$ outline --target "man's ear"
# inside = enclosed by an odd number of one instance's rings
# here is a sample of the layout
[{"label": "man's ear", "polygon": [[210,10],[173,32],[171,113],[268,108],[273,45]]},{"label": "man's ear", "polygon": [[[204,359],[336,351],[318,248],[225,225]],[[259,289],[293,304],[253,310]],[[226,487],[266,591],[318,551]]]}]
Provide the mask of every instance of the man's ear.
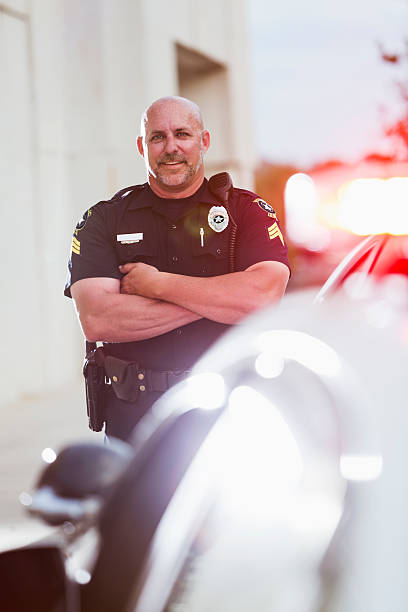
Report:
[{"label": "man's ear", "polygon": [[144,157],[143,139],[142,136],[139,136],[137,139],[137,146],[140,154]]},{"label": "man's ear", "polygon": [[210,145],[210,135],[207,129],[202,132],[202,148],[204,153],[207,151]]}]

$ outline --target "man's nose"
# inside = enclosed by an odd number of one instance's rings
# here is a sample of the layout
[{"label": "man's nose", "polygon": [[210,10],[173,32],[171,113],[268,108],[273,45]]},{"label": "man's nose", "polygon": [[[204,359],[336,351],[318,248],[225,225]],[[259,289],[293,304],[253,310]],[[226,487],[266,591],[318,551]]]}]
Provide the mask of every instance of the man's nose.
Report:
[{"label": "man's nose", "polygon": [[177,151],[178,150],[178,146],[176,138],[172,134],[167,136],[165,143],[165,151],[168,153],[173,153]]}]

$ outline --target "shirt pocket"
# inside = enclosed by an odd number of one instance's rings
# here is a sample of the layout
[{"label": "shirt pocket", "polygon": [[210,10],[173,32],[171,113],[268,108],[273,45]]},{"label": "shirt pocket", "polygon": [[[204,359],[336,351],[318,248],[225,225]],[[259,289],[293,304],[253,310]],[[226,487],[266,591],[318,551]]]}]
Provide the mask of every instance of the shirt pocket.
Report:
[{"label": "shirt pocket", "polygon": [[229,272],[229,231],[225,231],[219,234],[207,229],[204,234],[203,241],[195,239],[192,246],[193,263],[196,271],[195,275],[205,277],[225,274]]},{"label": "shirt pocket", "polygon": [[143,239],[137,242],[123,243],[117,240],[116,248],[117,256],[119,264],[132,263],[140,262],[152,265],[157,265],[158,249],[158,245],[152,240],[147,240]]}]

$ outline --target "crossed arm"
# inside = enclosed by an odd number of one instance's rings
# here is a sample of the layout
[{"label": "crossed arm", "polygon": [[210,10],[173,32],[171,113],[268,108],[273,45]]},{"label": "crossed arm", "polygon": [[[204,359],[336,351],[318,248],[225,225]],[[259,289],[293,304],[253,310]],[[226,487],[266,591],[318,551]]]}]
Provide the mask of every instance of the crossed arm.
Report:
[{"label": "crossed arm", "polygon": [[121,281],[110,278],[92,278],[79,280],[71,286],[71,291],[84,334],[89,341],[123,342],[141,340],[157,336],[204,317],[218,322],[230,324],[235,323],[254,310],[283,297],[289,275],[288,269],[284,264],[274,261],[265,261],[254,264],[244,271],[209,278],[193,277],[162,272],[151,266],[141,263],[126,264],[120,268],[125,275]]}]

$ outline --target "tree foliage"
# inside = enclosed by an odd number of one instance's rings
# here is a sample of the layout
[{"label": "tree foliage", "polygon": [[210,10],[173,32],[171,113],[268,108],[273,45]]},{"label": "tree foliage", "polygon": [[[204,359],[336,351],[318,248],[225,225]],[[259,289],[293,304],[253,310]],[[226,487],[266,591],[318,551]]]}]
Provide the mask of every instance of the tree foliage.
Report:
[{"label": "tree foliage", "polygon": [[386,51],[380,44],[379,47],[382,61],[390,65],[394,65],[402,66],[403,70],[403,75],[402,79],[396,79],[396,84],[403,107],[402,115],[390,124],[385,127],[385,134],[396,142],[398,148],[401,152],[401,156],[405,159],[408,159],[408,40],[406,40],[404,50],[398,53]]}]

